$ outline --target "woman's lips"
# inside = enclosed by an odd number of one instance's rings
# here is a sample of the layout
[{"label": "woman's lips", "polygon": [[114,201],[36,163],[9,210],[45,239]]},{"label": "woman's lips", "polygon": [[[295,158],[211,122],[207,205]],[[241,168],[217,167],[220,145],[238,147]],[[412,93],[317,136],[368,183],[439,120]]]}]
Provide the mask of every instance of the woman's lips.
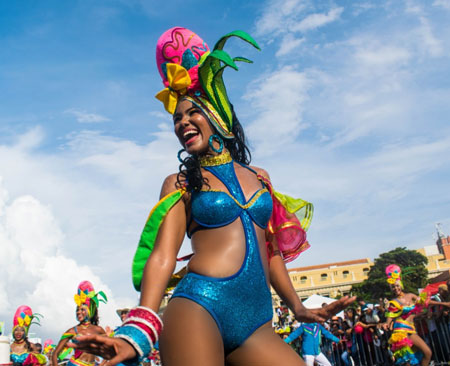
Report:
[{"label": "woman's lips", "polygon": [[186,146],[190,145],[195,142],[195,140],[199,137],[198,133],[197,135],[194,135],[186,141],[185,140],[185,144]]}]

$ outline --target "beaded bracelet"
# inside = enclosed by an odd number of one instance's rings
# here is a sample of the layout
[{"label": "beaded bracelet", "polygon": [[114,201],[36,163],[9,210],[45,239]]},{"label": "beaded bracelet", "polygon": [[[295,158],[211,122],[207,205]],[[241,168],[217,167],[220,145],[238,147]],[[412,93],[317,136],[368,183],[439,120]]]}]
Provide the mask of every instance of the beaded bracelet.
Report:
[{"label": "beaded bracelet", "polygon": [[120,328],[115,333],[115,337],[123,339],[130,343],[136,351],[139,357],[124,363],[128,365],[135,365],[143,360],[151,351],[158,339],[163,327],[162,321],[156,312],[147,307],[139,306],[130,310],[130,312]]}]

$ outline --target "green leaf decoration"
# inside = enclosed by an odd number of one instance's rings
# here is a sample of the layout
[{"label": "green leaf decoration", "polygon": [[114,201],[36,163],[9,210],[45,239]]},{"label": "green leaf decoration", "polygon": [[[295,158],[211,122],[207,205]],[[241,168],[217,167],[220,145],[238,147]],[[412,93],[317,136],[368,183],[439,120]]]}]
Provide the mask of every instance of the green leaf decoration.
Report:
[{"label": "green leaf decoration", "polygon": [[101,302],[106,303],[107,303],[108,300],[106,294],[102,291],[100,291],[96,294],[102,298],[103,299],[100,299]]},{"label": "green leaf decoration", "polygon": [[233,60],[227,52],[220,50],[214,50],[209,56],[209,57],[215,59],[213,60],[212,61],[212,65],[216,68],[215,72],[216,71],[221,67],[220,62],[220,61],[224,63],[224,64],[233,68],[238,71],[238,68],[236,64],[235,64]]},{"label": "green leaf decoration", "polygon": [[93,297],[92,298],[92,299],[97,307],[99,306],[99,302],[97,297],[95,296]]},{"label": "green leaf decoration", "polygon": [[237,61],[240,62],[251,63],[249,64],[253,63],[253,61],[249,59],[242,57],[236,57],[232,59],[234,60],[232,61],[237,62]]},{"label": "green leaf decoration", "polygon": [[223,74],[224,70],[229,66],[225,65],[214,74],[212,86],[214,94],[215,99],[217,104],[216,110],[222,115],[226,115],[229,122],[229,126],[233,125],[232,124],[232,111],[227,94],[223,79]]},{"label": "green leaf decoration", "polygon": [[261,50],[259,46],[255,40],[247,33],[243,31],[239,30],[238,30],[231,32],[220,38],[219,40],[214,47],[214,50],[219,49],[219,50],[223,49],[224,46],[227,40],[232,37],[237,37],[245,41],[255,47],[256,49]]},{"label": "green leaf decoration", "polygon": [[238,70],[235,62],[240,61],[240,62],[253,63],[249,59],[242,57],[231,58],[228,53],[222,51],[228,39],[232,37],[236,37],[241,39],[255,47],[256,49],[260,50],[259,46],[253,38],[247,33],[239,30],[231,32],[220,38],[214,47],[213,51],[205,58],[199,69],[199,79],[203,89],[207,95],[209,100],[213,106],[227,125],[231,132],[232,126],[232,111],[230,102],[228,97],[223,79],[223,71],[228,67]]}]

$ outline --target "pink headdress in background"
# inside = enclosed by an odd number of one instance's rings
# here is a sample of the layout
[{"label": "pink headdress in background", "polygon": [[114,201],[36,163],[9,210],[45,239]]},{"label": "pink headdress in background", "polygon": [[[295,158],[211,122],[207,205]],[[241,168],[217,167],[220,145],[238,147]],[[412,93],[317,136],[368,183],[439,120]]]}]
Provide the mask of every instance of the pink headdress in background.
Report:
[{"label": "pink headdress in background", "polygon": [[394,283],[399,283],[402,289],[403,289],[403,284],[401,278],[401,270],[399,266],[395,264],[390,264],[392,265],[387,266],[385,270],[387,277],[387,282],[391,285],[396,284]]},{"label": "pink headdress in background", "polygon": [[44,355],[46,355],[55,348],[55,344],[54,346],[52,339],[48,339],[44,342],[43,347],[43,351]]},{"label": "pink headdress in background", "polygon": [[32,309],[26,305],[22,305],[17,308],[13,320],[13,333],[16,327],[23,327],[25,330],[25,335],[27,335],[31,324],[36,324],[40,325],[39,323],[39,319],[42,315],[35,313],[33,315]]}]

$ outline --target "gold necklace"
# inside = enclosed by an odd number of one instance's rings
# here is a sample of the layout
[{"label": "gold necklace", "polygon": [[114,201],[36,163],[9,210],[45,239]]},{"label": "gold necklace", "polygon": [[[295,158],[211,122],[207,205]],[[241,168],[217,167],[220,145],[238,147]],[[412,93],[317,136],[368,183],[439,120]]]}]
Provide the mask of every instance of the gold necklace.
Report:
[{"label": "gold necklace", "polygon": [[228,150],[225,150],[224,152],[218,155],[209,156],[205,156],[199,157],[199,162],[201,167],[216,166],[226,164],[231,162],[232,158]]}]

